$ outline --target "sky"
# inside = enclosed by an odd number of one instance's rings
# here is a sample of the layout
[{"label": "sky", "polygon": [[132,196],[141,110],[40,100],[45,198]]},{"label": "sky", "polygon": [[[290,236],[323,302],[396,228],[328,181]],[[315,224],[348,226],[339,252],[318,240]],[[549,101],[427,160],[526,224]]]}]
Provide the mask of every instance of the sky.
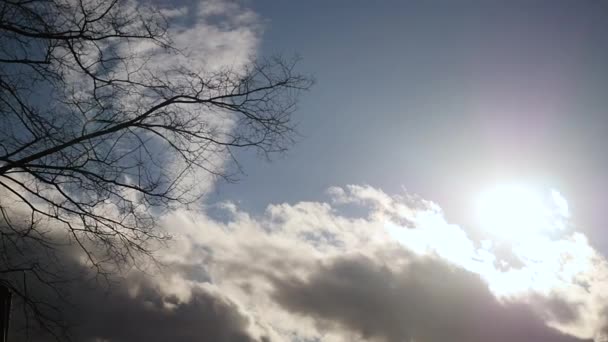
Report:
[{"label": "sky", "polygon": [[608,238],[604,233],[604,194],[608,188],[604,174],[608,161],[604,149],[608,120],[604,110],[608,105],[608,71],[605,67],[608,53],[604,40],[608,29],[606,4],[595,1],[457,1],[401,1],[370,3],[365,1],[297,2],[253,1],[249,5],[260,15],[265,30],[260,47],[261,54],[297,54],[302,57],[301,68],[315,76],[317,83],[303,99],[296,117],[302,138],[286,156],[269,164],[248,154],[244,163],[246,175],[238,184],[219,185],[219,197],[239,202],[246,207],[259,212],[269,203],[319,199],[329,185],[368,184],[394,194],[406,190],[438,202],[449,216],[462,223],[470,223],[469,198],[491,183],[516,180],[557,188],[568,198],[576,219],[598,247],[608,251]]},{"label": "sky", "polygon": [[[316,84],[302,96],[295,118],[300,135],[291,150],[269,162],[247,150],[235,154],[245,172],[237,183],[204,182],[204,205],[197,209],[174,208],[160,217],[160,229],[173,235],[173,240],[153,247],[161,268],[152,265],[118,271],[109,288],[76,282],[66,285],[74,306],[64,308],[67,315],[75,318],[74,335],[76,341],[352,342],[488,342],[608,342],[608,237],[604,225],[607,156],[604,151],[608,121],[608,47],[608,5],[598,1],[269,1],[185,0],[160,3],[174,25],[175,42],[202,58],[192,61],[212,70],[229,65],[239,69],[249,56],[300,55],[299,71],[313,76]],[[63,273],[94,276],[83,260],[82,252],[68,249],[58,256]],[[167,66],[176,61],[170,59],[153,62]],[[49,341],[48,337],[33,335],[35,341]]]}]

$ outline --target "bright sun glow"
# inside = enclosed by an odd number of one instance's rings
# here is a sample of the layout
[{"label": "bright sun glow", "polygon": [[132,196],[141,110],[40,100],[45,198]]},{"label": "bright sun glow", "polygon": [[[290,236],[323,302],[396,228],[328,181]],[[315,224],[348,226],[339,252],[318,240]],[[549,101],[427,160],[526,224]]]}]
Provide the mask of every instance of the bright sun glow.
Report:
[{"label": "bright sun glow", "polygon": [[551,197],[544,196],[532,188],[517,184],[502,184],[494,187],[482,193],[477,200],[476,206],[477,216],[482,229],[499,238],[517,241],[536,236],[550,230],[558,228],[554,219],[554,211],[556,205],[553,192]]}]

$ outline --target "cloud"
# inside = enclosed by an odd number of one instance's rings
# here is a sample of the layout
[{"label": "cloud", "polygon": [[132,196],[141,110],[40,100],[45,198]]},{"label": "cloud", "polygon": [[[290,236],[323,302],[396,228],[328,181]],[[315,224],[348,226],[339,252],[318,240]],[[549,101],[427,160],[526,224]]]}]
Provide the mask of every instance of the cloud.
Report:
[{"label": "cloud", "polygon": [[[63,284],[61,290],[68,294],[67,301],[58,301],[58,298],[47,297],[47,302],[59,307],[71,326],[72,339],[76,341],[146,341],[150,342],[173,341],[184,342],[197,341],[242,342],[268,341],[265,336],[255,336],[251,318],[233,301],[221,294],[212,284],[191,282],[181,274],[188,269],[173,267],[170,274],[165,273],[152,276],[136,271],[129,272],[122,278],[112,277],[110,283],[79,280]],[[20,315],[13,315],[15,319],[11,336],[14,340],[26,340],[28,332],[33,341],[56,341],[53,337],[40,331],[26,331],[23,319]],[[63,269],[68,269],[71,274],[78,274],[91,277],[95,276],[89,269],[72,258],[58,261]]]},{"label": "cloud", "polygon": [[[270,204],[264,213],[256,216],[241,210],[233,203],[216,204],[212,210],[222,212],[221,219],[214,219],[206,209],[200,212],[173,211],[163,216],[163,229],[175,236],[169,244],[157,246],[156,257],[162,267],[123,268],[109,278],[110,288],[83,280],[64,285],[73,306],[50,296],[74,325],[73,335],[77,341],[211,341],[224,342],[315,341],[440,342],[522,341],[569,342],[588,340],[605,341],[607,321],[608,265],[604,257],[592,248],[584,235],[573,231],[565,223],[557,235],[509,245],[473,237],[466,229],[447,221],[438,204],[410,194],[390,195],[369,185],[350,185],[328,189],[329,201]],[[153,71],[182,65],[212,73],[231,65],[237,71],[258,48],[261,28],[256,14],[234,3],[224,1],[186,2],[179,8],[163,9],[174,24],[172,34],[176,46],[184,48],[184,54],[166,55],[154,54],[158,47],[148,43],[127,46],[136,55],[149,57],[146,67]],[[92,276],[80,253],[70,249],[48,261],[67,274]],[[557,192],[550,192],[561,218],[570,216],[566,200]],[[214,181],[193,174],[187,185],[209,191]],[[227,132],[234,127],[230,119],[209,117],[209,124]],[[219,153],[209,160],[221,167],[225,162],[225,154]],[[35,285],[30,291],[41,291],[43,296],[51,295]],[[124,101],[136,107],[147,101]],[[14,329],[22,324],[15,315]],[[35,335],[35,340],[45,341],[49,338]],[[192,115],[210,115],[203,110]],[[179,166],[168,161],[164,165]]]},{"label": "cloud", "polygon": [[[145,272],[154,272],[154,276],[146,277],[144,272],[126,266],[108,279],[112,288],[104,288],[108,283],[102,278],[97,287],[84,280],[93,276],[80,252],[61,245],[75,242],[46,220],[40,220],[41,236],[37,235],[38,231],[28,232],[30,239],[17,237],[18,245],[7,245],[6,236],[14,236],[4,221],[0,223],[0,235],[4,244],[2,256],[12,260],[0,260],[1,265],[35,265],[45,272],[45,280],[83,279],[56,286],[63,290],[60,298],[32,276],[26,285],[31,296],[57,306],[74,327],[75,341],[197,341],[201,340],[224,341],[265,341],[264,334],[236,302],[225,296],[205,278],[204,270],[189,263],[178,263],[171,254],[164,252],[158,258],[170,263],[170,267],[161,271],[149,267]],[[213,78],[214,74],[228,68],[238,73],[256,52],[262,32],[260,22],[254,12],[234,2],[197,0],[183,3],[183,8],[167,7],[162,10],[172,24],[170,33],[174,47],[179,48],[181,53],[171,53],[148,41],[132,40],[123,44],[104,45],[99,41],[99,47],[110,55],[114,49],[130,57],[121,64],[108,63],[111,67],[103,71],[119,78],[128,74],[131,80],[137,81],[136,77],[149,77],[147,70],[166,77],[172,70],[184,65],[190,70],[201,71],[203,76]],[[1,207],[10,211],[12,218],[30,217],[26,205],[3,188]],[[198,189],[197,194],[212,189],[214,178],[203,172],[193,173],[186,176],[185,186]],[[230,132],[234,123],[225,115],[213,115],[204,109],[193,114],[205,116],[210,128]],[[92,85],[89,78],[75,71],[64,76],[74,86],[75,96],[86,96]],[[118,102],[135,110],[145,106],[149,94],[128,93],[122,93]],[[20,329],[26,322],[20,319],[20,303],[16,299],[13,320],[13,339],[22,341],[24,337]],[[223,170],[227,159],[225,153],[210,151],[207,161],[219,170]],[[141,2],[128,0],[120,3],[125,12],[140,8]],[[7,278],[21,286],[26,275],[2,274],[0,280]],[[55,244],[46,250],[32,241],[35,237]],[[173,172],[180,172],[178,161],[166,162]],[[109,205],[101,215],[109,217],[118,216]],[[147,147],[159,154],[163,151],[156,145]],[[33,335],[35,340],[45,341],[47,337]],[[186,81],[175,77],[174,82]],[[20,224],[22,220],[15,220],[14,224]],[[54,319],[56,313],[50,309]]]},{"label": "cloud", "polygon": [[[263,216],[252,216],[231,203],[215,206],[214,211],[224,211],[219,221],[200,213],[175,212],[165,218],[165,225],[177,235],[171,258],[205,269],[205,279],[242,306],[258,325],[268,327],[269,335],[280,341],[318,340],[329,341],[395,341],[410,340],[432,342],[448,339],[459,341],[527,341],[576,341],[593,339],[602,327],[605,283],[600,277],[606,269],[604,259],[591,248],[581,233],[566,235],[555,240],[537,241],[538,245],[510,246],[509,254],[519,262],[516,266],[504,267],[509,261],[498,253],[498,246],[482,241],[474,241],[463,228],[447,222],[436,204],[409,195],[391,196],[367,186],[350,186],[329,189],[331,204],[324,202],[309,202],[269,205]],[[364,206],[363,215],[342,215],[341,206],[353,204]]]},{"label": "cloud", "polygon": [[[566,230],[559,236],[517,245],[500,246],[500,241],[476,241],[464,228],[447,222],[438,205],[407,194],[392,196],[370,186],[352,186],[330,189],[328,201],[273,204],[260,216],[241,211],[235,203],[219,203],[199,212],[176,210],[163,217],[162,226],[175,237],[168,245],[158,247],[156,256],[162,268],[125,269],[115,279],[112,288],[72,286],[69,291],[78,311],[67,310],[72,317],[82,318],[73,331],[78,340],[105,341],[306,341],[369,341],[378,342],[411,341],[426,342],[451,341],[601,341],[606,322],[608,265],[605,258],[594,250],[582,234]],[[60,265],[78,272],[86,272],[78,254],[68,253]],[[362,208],[359,215],[343,208],[354,205]]]},{"label": "cloud", "polygon": [[127,279],[125,283],[132,288],[112,287],[106,296],[101,291],[83,292],[79,293],[80,297],[75,299],[81,309],[84,318],[78,326],[76,340],[83,341],[103,340],[108,341],[178,341],[182,342],[195,341],[244,342],[263,341],[265,338],[254,338],[248,331],[251,321],[234,302],[209,288],[204,286],[192,287],[187,301],[182,301],[178,297],[165,294],[151,283]]},{"label": "cloud", "polygon": [[528,306],[514,303],[501,304],[490,292],[479,276],[434,258],[422,258],[409,255],[407,266],[397,270],[369,258],[358,256],[336,259],[327,264],[321,264],[306,280],[292,279],[276,280],[274,298],[290,311],[313,317],[319,326],[334,326],[340,330],[358,332],[361,340],[396,342],[401,341],[466,341],[470,342],[495,341],[582,341],[549,328]]}]

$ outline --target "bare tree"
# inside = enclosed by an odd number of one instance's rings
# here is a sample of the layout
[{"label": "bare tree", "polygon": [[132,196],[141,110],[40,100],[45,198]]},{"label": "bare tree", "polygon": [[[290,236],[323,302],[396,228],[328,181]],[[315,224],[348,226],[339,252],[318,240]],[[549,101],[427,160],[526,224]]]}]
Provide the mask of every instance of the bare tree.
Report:
[{"label": "bare tree", "polygon": [[26,319],[32,318],[42,327],[52,332],[58,328],[55,308],[27,294],[32,282],[55,292],[66,279],[49,269],[60,245],[67,243],[77,247],[97,274],[111,272],[119,265],[151,253],[148,241],[168,238],[156,229],[156,217],[175,205],[185,205],[197,200],[202,175],[232,180],[237,172],[224,162],[228,156],[238,167],[232,151],[239,148],[252,148],[265,155],[286,150],[292,142],[294,130],[292,115],[300,91],[310,88],[311,80],[294,72],[294,62],[275,58],[238,67],[212,70],[197,69],[186,63],[167,66],[162,57],[172,56],[187,60],[188,56],[173,47],[167,21],[159,10],[128,0],[3,0],[0,4],[0,195],[0,281],[25,302]]}]

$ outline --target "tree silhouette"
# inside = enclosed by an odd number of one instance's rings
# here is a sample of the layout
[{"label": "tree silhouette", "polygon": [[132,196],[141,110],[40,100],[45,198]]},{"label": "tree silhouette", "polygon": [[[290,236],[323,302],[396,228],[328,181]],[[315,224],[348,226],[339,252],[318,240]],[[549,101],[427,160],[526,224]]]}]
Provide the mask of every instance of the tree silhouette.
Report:
[{"label": "tree silhouette", "polygon": [[[55,306],[27,292],[35,286],[57,294],[65,278],[58,272],[56,252],[65,244],[77,248],[97,275],[105,275],[143,255],[152,254],[148,242],[166,239],[167,235],[156,228],[156,220],[164,210],[194,202],[201,196],[200,185],[208,177],[232,180],[239,170],[233,153],[235,149],[252,148],[265,155],[286,150],[292,142],[294,131],[292,116],[300,91],[310,88],[311,80],[294,72],[295,62],[277,58],[251,62],[239,67],[208,70],[185,63],[168,64],[166,59],[188,61],[190,57],[173,46],[167,21],[160,10],[125,0],[4,0],[0,5],[0,280],[25,304],[25,319],[55,334],[61,326]],[[226,165],[226,157],[235,161]]]}]

